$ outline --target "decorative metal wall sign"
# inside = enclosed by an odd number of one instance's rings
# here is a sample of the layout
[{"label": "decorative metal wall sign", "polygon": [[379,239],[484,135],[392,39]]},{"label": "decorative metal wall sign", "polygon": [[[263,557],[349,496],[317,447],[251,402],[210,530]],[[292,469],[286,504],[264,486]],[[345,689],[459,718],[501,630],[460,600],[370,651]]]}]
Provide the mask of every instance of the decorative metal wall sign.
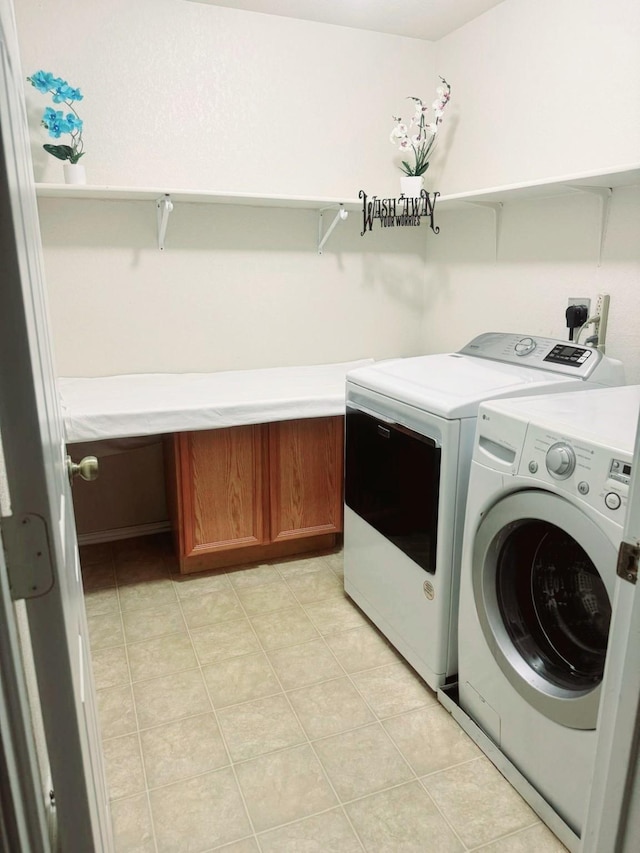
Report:
[{"label": "decorative metal wall sign", "polygon": [[422,189],[419,196],[413,197],[406,197],[402,195],[398,198],[390,198],[380,199],[376,196],[368,197],[363,189],[358,193],[363,202],[363,228],[361,236],[372,229],[375,220],[379,220],[381,227],[415,227],[421,225],[421,218],[428,217],[430,229],[437,235],[440,230],[434,223],[434,213],[436,201],[440,193],[436,192],[429,194],[426,190]]}]

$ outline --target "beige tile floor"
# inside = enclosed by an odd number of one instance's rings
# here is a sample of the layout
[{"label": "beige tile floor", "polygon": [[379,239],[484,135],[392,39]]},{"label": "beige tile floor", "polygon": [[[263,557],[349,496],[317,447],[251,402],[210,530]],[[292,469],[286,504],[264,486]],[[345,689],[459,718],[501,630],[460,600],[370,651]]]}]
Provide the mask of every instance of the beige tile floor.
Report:
[{"label": "beige tile floor", "polygon": [[447,713],[426,686],[343,593],[340,552],[193,576],[176,575],[169,538],[157,536],[81,548],[91,645],[117,853],[313,853],[454,853],[478,849],[488,853],[558,853],[565,850]]}]

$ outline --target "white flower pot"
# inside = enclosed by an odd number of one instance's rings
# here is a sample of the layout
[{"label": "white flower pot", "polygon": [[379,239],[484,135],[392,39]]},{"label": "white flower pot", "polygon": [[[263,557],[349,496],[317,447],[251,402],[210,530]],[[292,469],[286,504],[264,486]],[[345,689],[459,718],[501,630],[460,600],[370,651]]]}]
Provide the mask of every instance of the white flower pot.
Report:
[{"label": "white flower pot", "polygon": [[84,165],[80,163],[73,164],[67,161],[63,165],[65,184],[86,184],[86,174]]},{"label": "white flower pot", "polygon": [[424,184],[424,176],[402,176],[400,179],[401,193],[406,197],[419,197]]}]

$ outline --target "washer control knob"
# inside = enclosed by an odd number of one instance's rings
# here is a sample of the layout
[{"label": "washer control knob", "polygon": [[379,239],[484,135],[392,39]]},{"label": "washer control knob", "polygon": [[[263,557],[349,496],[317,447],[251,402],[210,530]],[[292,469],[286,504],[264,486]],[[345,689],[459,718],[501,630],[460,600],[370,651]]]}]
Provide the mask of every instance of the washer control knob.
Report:
[{"label": "washer control knob", "polygon": [[617,510],[621,505],[621,499],[620,495],[614,492],[610,492],[605,495],[604,499],[606,507],[612,510]]},{"label": "washer control knob", "polygon": [[585,495],[588,494],[590,488],[589,485],[586,481],[581,481],[578,485],[578,491],[581,495]]},{"label": "washer control knob", "polygon": [[528,465],[528,469],[531,474],[535,474],[538,470],[538,462],[531,460]]},{"label": "washer control knob", "polygon": [[525,356],[532,352],[536,347],[536,342],[533,338],[529,337],[525,337],[516,342],[515,347],[515,351],[516,355],[521,356]]},{"label": "washer control knob", "polygon": [[546,466],[549,473],[554,477],[558,479],[566,479],[573,473],[576,463],[575,453],[570,445],[563,442],[557,442],[548,449],[546,456]]}]

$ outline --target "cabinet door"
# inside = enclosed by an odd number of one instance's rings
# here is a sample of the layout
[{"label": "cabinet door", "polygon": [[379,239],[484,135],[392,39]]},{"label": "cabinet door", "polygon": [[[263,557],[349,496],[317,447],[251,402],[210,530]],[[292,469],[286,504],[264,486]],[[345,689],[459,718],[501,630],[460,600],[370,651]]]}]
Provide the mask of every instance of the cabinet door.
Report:
[{"label": "cabinet door", "polygon": [[270,538],[274,542],[316,535],[337,533],[342,530],[343,434],[343,417],[332,417],[279,422],[268,424],[269,446]]},{"label": "cabinet door", "polygon": [[178,437],[180,461],[181,524],[183,536],[182,547],[186,555],[233,549],[262,544],[266,539],[264,469],[265,460],[264,435],[261,426],[242,426],[232,428],[183,433]]}]

